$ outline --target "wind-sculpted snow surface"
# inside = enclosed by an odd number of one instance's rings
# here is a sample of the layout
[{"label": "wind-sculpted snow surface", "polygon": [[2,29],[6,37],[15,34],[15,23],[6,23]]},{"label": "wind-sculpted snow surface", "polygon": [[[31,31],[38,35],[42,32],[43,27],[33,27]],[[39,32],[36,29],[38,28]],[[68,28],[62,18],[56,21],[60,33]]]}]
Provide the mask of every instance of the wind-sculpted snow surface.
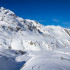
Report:
[{"label": "wind-sculpted snow surface", "polygon": [[[6,50],[9,50],[10,53],[11,51],[13,52],[8,54],[11,55],[16,51],[15,53],[16,57],[14,58],[17,62],[26,62],[24,66],[24,63],[23,63],[21,70],[70,70],[70,29],[68,29],[58,26],[52,26],[54,25],[50,26],[45,26],[33,20],[25,19],[19,17],[14,13],[8,9],[6,9],[2,7],[0,9],[0,50],[2,51],[0,52],[6,53],[8,52]],[[6,51],[2,50],[1,49],[5,49],[5,50]],[[5,57],[6,57],[9,55],[7,54]],[[1,55],[5,55],[3,54],[2,54],[0,53]],[[13,68],[10,69],[14,70]],[[12,63],[11,67],[13,65]],[[66,66],[64,65],[67,64]],[[13,62],[15,62],[14,60]],[[10,63],[9,61],[8,63]],[[3,68],[2,70],[4,70]],[[7,70],[9,70],[8,68]]]}]

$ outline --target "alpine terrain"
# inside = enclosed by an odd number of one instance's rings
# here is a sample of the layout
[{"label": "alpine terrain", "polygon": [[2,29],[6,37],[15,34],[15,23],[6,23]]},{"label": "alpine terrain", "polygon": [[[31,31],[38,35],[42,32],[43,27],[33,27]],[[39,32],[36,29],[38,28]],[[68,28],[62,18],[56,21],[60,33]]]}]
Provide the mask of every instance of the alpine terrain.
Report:
[{"label": "alpine terrain", "polygon": [[70,70],[70,29],[64,28],[60,26],[52,26],[54,25],[50,26],[45,26],[33,20],[25,19],[19,17],[11,11],[8,9],[6,9],[2,7],[0,9],[0,70]]}]

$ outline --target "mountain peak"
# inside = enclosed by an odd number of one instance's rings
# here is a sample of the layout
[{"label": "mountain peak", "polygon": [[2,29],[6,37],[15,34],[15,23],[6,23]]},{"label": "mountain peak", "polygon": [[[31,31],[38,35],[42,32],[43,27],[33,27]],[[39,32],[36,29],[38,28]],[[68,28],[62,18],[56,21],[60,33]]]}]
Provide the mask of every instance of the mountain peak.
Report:
[{"label": "mountain peak", "polygon": [[5,10],[7,8],[1,7],[0,6],[0,10]]},{"label": "mountain peak", "polygon": [[3,7],[0,7],[0,15],[11,15],[11,16],[15,15],[16,17],[15,13],[10,10]]}]

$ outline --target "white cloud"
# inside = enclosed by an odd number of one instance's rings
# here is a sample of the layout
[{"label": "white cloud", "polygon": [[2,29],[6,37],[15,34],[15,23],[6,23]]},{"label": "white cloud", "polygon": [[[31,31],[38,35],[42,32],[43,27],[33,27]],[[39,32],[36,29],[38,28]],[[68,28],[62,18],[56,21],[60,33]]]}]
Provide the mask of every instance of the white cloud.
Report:
[{"label": "white cloud", "polygon": [[47,20],[37,20],[40,22],[47,22]]},{"label": "white cloud", "polygon": [[56,19],[54,19],[51,21],[58,22],[60,21]]}]

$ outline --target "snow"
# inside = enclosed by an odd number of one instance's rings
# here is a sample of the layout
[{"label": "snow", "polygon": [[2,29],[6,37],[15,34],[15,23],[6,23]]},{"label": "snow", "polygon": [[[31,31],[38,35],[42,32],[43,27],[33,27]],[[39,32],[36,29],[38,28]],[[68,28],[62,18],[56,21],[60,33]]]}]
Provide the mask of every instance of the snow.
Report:
[{"label": "snow", "polygon": [[[17,39],[13,39],[11,44],[12,48],[12,49],[17,50],[19,50],[19,47],[21,51],[22,49],[23,51],[23,46],[21,40]],[[22,47],[20,47],[20,46],[21,46]]]},{"label": "snow", "polygon": [[3,70],[70,70],[70,29],[67,29],[60,26],[53,26],[55,25],[49,26],[45,26],[33,20],[20,18],[21,17],[16,16],[16,14],[8,9],[6,9],[2,7],[0,9],[0,69]]},{"label": "snow", "polygon": [[[17,62],[15,61],[16,55],[17,54],[13,53],[13,51],[8,50],[6,50],[2,49],[4,50],[0,49],[1,50],[0,53],[0,70],[20,70],[20,68],[21,68],[24,63],[25,65],[25,61],[19,62]],[[15,52],[16,51],[14,51],[14,52]]]},{"label": "snow", "polygon": [[70,58],[69,60],[70,56],[57,53],[49,51],[45,52],[32,52],[32,54],[30,54],[35,56],[31,56],[33,57],[28,61],[27,62],[23,68],[20,70],[70,70]]}]

